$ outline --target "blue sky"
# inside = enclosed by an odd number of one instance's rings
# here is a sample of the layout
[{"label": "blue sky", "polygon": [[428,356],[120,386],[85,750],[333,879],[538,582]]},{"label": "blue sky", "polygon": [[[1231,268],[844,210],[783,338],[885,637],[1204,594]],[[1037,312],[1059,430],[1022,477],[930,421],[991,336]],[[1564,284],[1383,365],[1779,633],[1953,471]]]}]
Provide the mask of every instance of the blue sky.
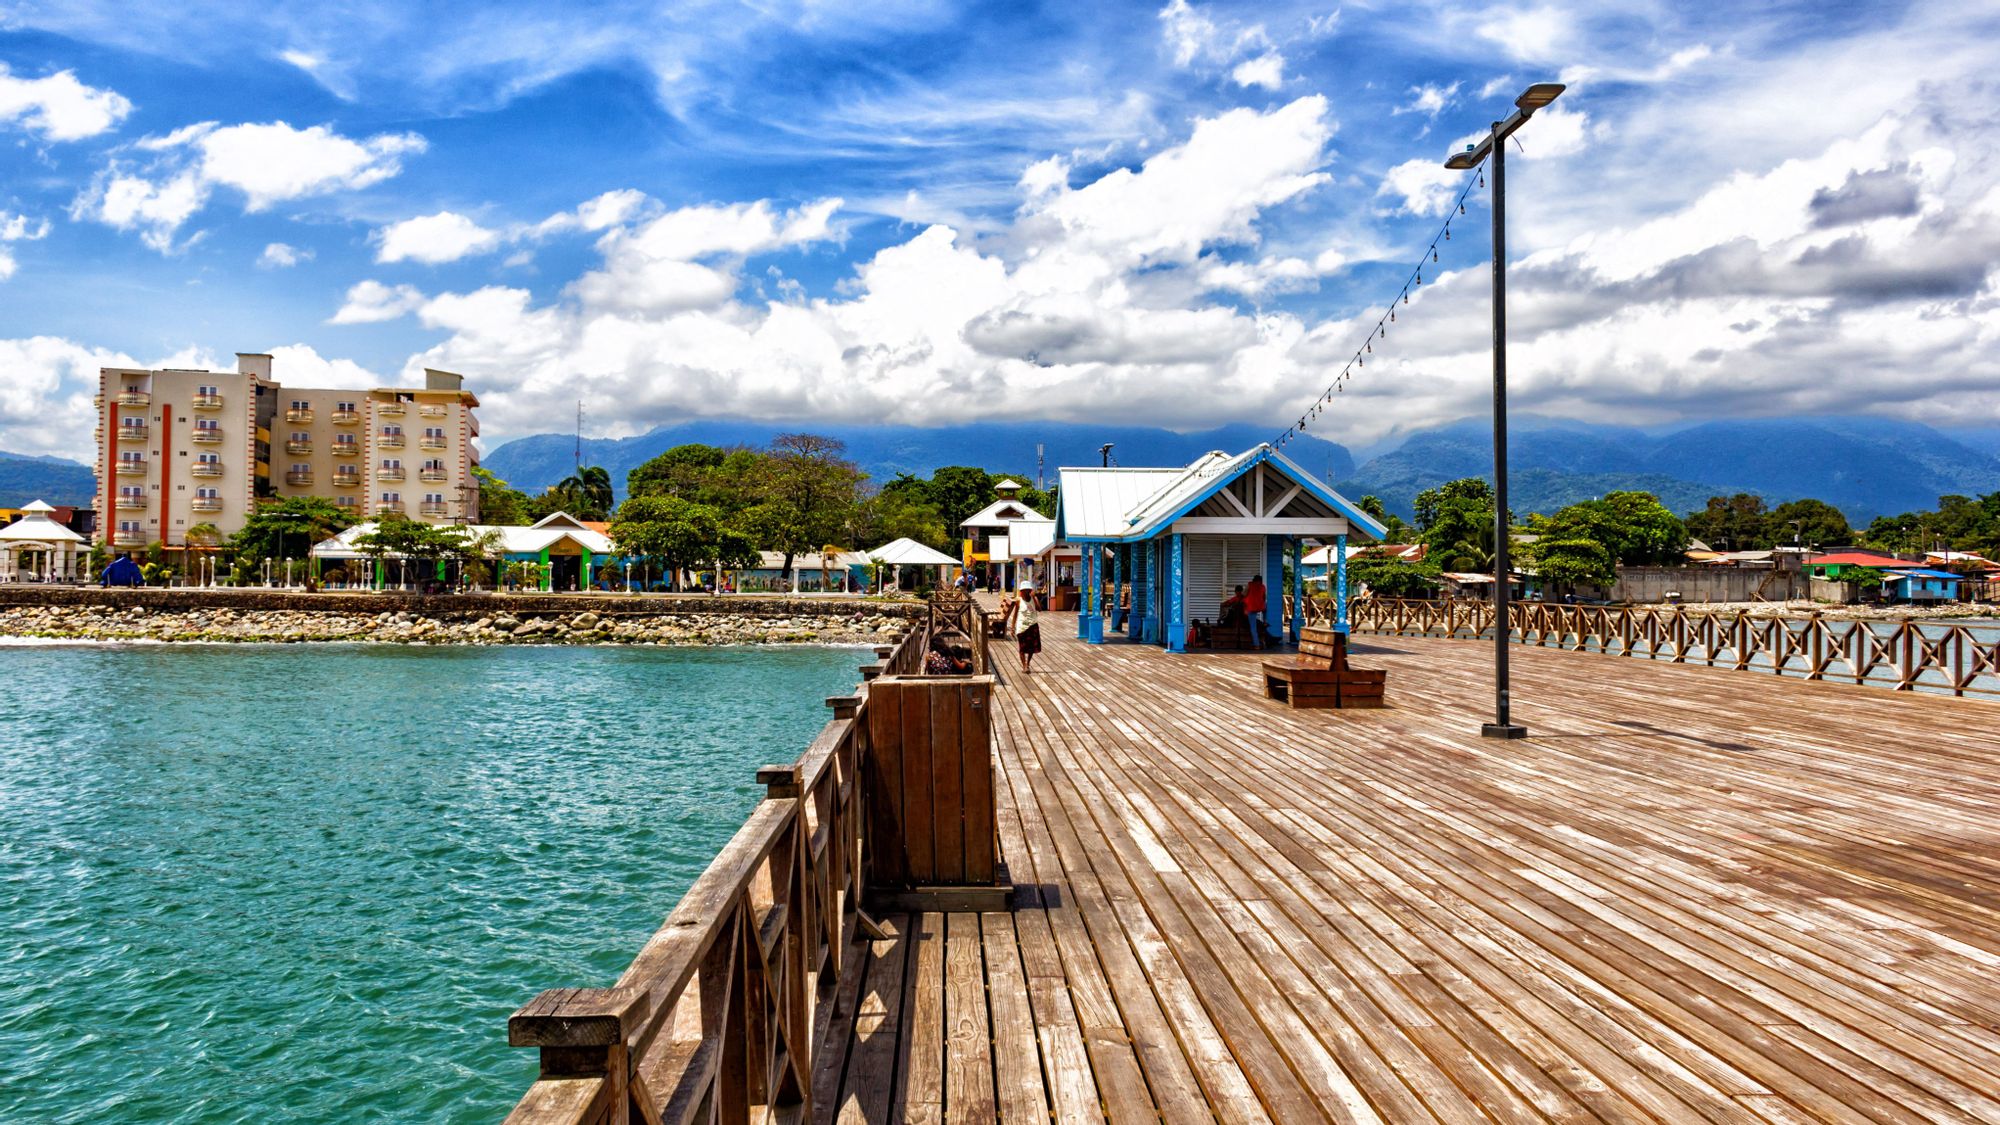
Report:
[{"label": "blue sky", "polygon": [[[284,382],[361,385],[440,366],[466,373],[482,397],[486,443],[563,426],[581,397],[597,434],[623,435],[695,416],[931,423],[986,417],[1196,425],[1291,420],[1338,371],[1429,241],[1459,182],[1439,161],[1535,80],[1568,81],[1566,96],[1523,131],[1509,173],[1517,405],[1544,413],[1646,424],[1718,416],[1877,412],[1944,424],[2000,425],[2000,175],[1995,174],[2000,16],[1991,4],[1680,6],[1659,3],[958,5],[936,2],[597,5],[586,12],[533,4],[0,4],[0,450],[84,456],[98,365],[227,365],[233,351],[274,351]],[[1477,190],[1392,332],[1315,429],[1358,444],[1479,411],[1484,393],[1486,194]]]}]

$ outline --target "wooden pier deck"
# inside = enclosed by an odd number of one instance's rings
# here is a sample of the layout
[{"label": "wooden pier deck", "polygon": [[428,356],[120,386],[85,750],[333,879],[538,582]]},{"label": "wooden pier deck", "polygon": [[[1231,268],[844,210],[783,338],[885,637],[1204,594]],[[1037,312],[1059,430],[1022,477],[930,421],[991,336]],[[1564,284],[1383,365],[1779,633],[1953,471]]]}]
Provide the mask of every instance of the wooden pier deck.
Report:
[{"label": "wooden pier deck", "polygon": [[1017,890],[1014,912],[890,916],[888,940],[855,943],[865,971],[844,976],[813,1074],[815,1116],[836,1121],[2000,1121],[2000,712],[1991,704],[1533,648],[1514,651],[1515,712],[1534,737],[1510,743],[1477,737],[1490,700],[1490,647],[1445,639],[1357,638],[1356,663],[1391,670],[1387,710],[1295,712],[1261,699],[1254,654],[1169,656],[1147,646],[1079,644],[1071,616],[1049,615],[1035,676],[1020,676],[1004,644],[994,718],[1002,844]]}]

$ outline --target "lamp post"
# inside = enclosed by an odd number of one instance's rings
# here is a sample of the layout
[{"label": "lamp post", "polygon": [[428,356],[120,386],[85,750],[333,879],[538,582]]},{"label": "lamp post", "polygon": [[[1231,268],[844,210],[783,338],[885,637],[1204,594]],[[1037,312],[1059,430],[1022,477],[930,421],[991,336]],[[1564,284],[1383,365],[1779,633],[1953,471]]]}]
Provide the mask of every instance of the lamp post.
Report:
[{"label": "lamp post", "polygon": [[1488,135],[1462,152],[1454,153],[1444,162],[1448,169],[1469,170],[1490,158],[1492,179],[1492,337],[1495,527],[1495,719],[1480,728],[1483,736],[1511,739],[1527,737],[1526,727],[1511,722],[1508,655],[1510,636],[1509,603],[1510,587],[1508,491],[1506,432],[1506,354],[1504,142],[1538,110],[1553,102],[1566,88],[1560,83],[1535,83],[1516,99],[1516,110],[1504,120],[1493,122]]}]

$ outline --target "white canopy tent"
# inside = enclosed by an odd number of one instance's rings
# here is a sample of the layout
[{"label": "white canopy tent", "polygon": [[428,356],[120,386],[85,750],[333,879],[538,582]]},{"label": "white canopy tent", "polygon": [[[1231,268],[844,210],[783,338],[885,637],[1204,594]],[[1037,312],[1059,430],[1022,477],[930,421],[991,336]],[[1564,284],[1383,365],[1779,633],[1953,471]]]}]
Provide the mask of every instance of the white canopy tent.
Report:
[{"label": "white canopy tent", "polygon": [[904,536],[864,553],[869,560],[875,563],[895,567],[899,585],[901,566],[933,566],[939,568],[938,586],[946,585],[946,568],[960,566],[960,561]]},{"label": "white canopy tent", "polygon": [[49,518],[56,509],[42,500],[36,500],[25,506],[21,520],[0,529],[0,581],[14,582],[29,579],[44,581],[65,581],[77,578],[77,555],[85,543],[84,537]]}]

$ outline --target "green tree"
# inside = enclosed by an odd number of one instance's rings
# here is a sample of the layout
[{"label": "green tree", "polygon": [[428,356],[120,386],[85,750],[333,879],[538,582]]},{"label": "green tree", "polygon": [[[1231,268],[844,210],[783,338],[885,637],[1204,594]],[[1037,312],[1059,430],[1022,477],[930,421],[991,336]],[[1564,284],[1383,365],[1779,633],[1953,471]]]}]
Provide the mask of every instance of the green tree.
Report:
[{"label": "green tree", "polygon": [[1419,493],[1414,504],[1419,539],[1426,547],[1426,559],[1441,570],[1476,572],[1491,568],[1494,554],[1494,499],[1491,487],[1481,478],[1462,478]]},{"label": "green tree", "polygon": [[627,497],[670,496],[708,503],[707,492],[713,487],[712,480],[725,463],[729,453],[719,447],[694,442],[670,448],[628,472]]},{"label": "green tree", "polygon": [[892,491],[885,489],[862,503],[857,528],[864,546],[878,546],[897,538],[908,538],[951,554],[956,554],[956,540],[949,534],[942,513],[918,491],[906,489]]},{"label": "green tree", "polygon": [[859,488],[865,477],[855,465],[844,457],[844,444],[834,438],[798,433],[778,436],[772,443],[765,474],[765,502],[745,513],[759,542],[784,555],[783,574],[790,580],[795,557],[828,542],[847,540],[857,512]]},{"label": "green tree", "polygon": [[662,567],[674,589],[681,589],[682,572],[716,562],[727,565],[739,562],[744,554],[756,555],[747,537],[726,528],[720,512],[711,506],[672,496],[641,496],[629,498],[619,507],[610,527],[610,535],[624,553],[652,559]]},{"label": "green tree", "polygon": [[607,518],[615,503],[614,490],[608,470],[598,466],[582,466],[572,475],[559,482],[550,490],[550,494],[561,498],[562,510],[580,519],[599,520]]},{"label": "green tree", "polygon": [[1684,523],[1687,533],[1717,550],[1761,550],[1773,547],[1775,538],[1770,521],[1771,515],[1761,497],[1750,493],[1738,493],[1728,497],[1716,496],[1709,498],[1703,511],[1689,514]]},{"label": "green tree", "polygon": [[1437,573],[1425,564],[1413,563],[1398,559],[1358,559],[1350,562],[1348,573],[1350,590],[1365,586],[1372,596],[1387,598],[1432,598],[1438,590]]},{"label": "green tree", "polygon": [[1849,544],[1855,535],[1844,514],[1833,506],[1817,499],[1799,499],[1779,505],[1769,513],[1767,524],[1774,546],[1829,547]]},{"label": "green tree", "polygon": [[352,526],[356,522],[350,511],[322,497],[290,497],[258,504],[247,517],[243,528],[230,538],[228,545],[240,558],[264,559],[306,558],[313,545]]},{"label": "green tree", "polygon": [[529,523],[530,498],[482,466],[473,466],[472,473],[479,486],[478,523],[501,526],[521,526]]},{"label": "green tree", "polygon": [[1377,495],[1363,495],[1356,505],[1364,512],[1383,524],[1385,529],[1384,543],[1404,543],[1412,529],[1400,517],[1387,511],[1386,507]]},{"label": "green tree", "polygon": [[449,558],[463,559],[478,557],[485,547],[465,527],[457,525],[434,525],[413,519],[400,513],[391,512],[383,515],[369,531],[355,537],[354,546],[378,560],[390,554],[421,563],[432,563]]},{"label": "green tree", "polygon": [[1580,584],[1609,588],[1617,581],[1617,573],[1611,553],[1603,543],[1587,535],[1571,533],[1559,535],[1544,535],[1528,547],[1524,561],[1532,563],[1538,577],[1550,588],[1572,589]]}]

